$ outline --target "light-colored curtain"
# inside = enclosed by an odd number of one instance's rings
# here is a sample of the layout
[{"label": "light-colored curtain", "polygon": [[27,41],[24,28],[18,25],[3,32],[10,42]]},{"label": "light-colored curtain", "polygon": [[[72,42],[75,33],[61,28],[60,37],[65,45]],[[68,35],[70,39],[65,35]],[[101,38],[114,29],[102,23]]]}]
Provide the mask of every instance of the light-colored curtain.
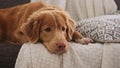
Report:
[{"label": "light-colored curtain", "polygon": [[69,13],[72,17],[74,20],[78,21],[82,19],[89,18],[102,15],[109,14],[117,10],[117,7],[115,2],[113,1],[115,0],[31,0],[31,2],[42,1],[53,4],[54,5],[56,5],[65,10],[69,12]]},{"label": "light-colored curtain", "polygon": [[35,2],[39,1],[46,2],[46,3],[56,5],[65,10],[66,5],[66,1],[68,0],[31,0],[31,2]]}]

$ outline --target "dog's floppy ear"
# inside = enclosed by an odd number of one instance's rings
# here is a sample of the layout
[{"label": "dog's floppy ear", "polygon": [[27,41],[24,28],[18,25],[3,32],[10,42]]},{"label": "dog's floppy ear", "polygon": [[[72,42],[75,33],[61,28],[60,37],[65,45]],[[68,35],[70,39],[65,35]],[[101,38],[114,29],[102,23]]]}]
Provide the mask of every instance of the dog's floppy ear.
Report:
[{"label": "dog's floppy ear", "polygon": [[66,39],[69,41],[73,40],[72,39],[72,37],[75,31],[76,25],[75,21],[71,19],[71,18],[68,13],[64,12],[65,11],[60,11],[59,13],[62,17],[63,15],[64,20],[65,18],[66,27],[67,25],[66,34],[67,34]]},{"label": "dog's floppy ear", "polygon": [[27,21],[29,22],[27,22],[23,24],[22,23],[21,30],[26,37],[27,35],[27,37],[29,41],[29,42],[36,43],[39,39],[39,31],[40,33],[39,29],[40,25],[40,21],[31,19],[29,20]]},{"label": "dog's floppy ear", "polygon": [[[43,8],[33,13],[32,15],[30,15],[30,17],[28,18],[27,22],[23,24],[22,23],[21,30],[25,36],[27,36],[28,39],[30,42],[35,43],[39,40],[40,37],[39,36],[40,36],[40,27],[42,22],[41,21],[44,15],[46,12],[49,12],[50,10],[56,10],[52,8]],[[46,12],[44,12],[45,10]],[[49,11],[48,10],[49,10]]]},{"label": "dog's floppy ear", "polygon": [[72,40],[72,37],[75,30],[75,23],[72,19],[68,18],[70,19],[67,19],[66,23],[67,27],[66,34],[67,32],[67,39],[68,41]]}]

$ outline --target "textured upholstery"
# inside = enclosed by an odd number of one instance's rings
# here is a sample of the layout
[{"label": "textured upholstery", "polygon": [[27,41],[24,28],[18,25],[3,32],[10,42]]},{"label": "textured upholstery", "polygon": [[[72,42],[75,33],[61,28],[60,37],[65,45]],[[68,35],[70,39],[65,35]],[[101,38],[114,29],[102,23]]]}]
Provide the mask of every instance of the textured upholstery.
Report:
[{"label": "textured upholstery", "polygon": [[16,45],[5,43],[0,43],[0,68],[14,68],[15,63],[17,56],[17,55],[19,51],[21,46],[20,45]]},{"label": "textured upholstery", "polygon": [[27,3],[31,1],[29,0],[0,0],[0,8],[6,8],[11,7],[17,5]]}]

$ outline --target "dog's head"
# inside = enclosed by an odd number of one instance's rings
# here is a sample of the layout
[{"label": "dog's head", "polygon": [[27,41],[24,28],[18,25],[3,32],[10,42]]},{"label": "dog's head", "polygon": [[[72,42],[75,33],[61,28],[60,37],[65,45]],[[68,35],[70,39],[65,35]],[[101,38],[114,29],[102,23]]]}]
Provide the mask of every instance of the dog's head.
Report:
[{"label": "dog's head", "polygon": [[48,9],[42,9],[35,12],[29,17],[28,22],[23,24],[21,28],[21,30],[28,39],[30,42],[35,43],[39,41],[41,41],[47,48],[50,52],[57,53],[61,53],[65,52],[68,47],[68,41],[72,40],[72,36],[75,30],[75,24],[74,22],[66,12],[61,10],[50,8],[46,8]]}]

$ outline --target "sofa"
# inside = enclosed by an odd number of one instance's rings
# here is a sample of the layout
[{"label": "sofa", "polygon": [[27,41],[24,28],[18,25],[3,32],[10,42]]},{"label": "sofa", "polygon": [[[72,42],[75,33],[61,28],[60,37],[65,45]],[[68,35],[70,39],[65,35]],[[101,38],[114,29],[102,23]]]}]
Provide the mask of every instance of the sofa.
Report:
[{"label": "sofa", "polygon": [[[22,45],[15,45],[7,43],[1,42],[0,43],[0,68],[14,68],[18,53],[19,53],[21,46]],[[6,8],[17,5],[27,3],[31,1],[28,0],[11,0],[13,1],[7,0],[0,0],[0,8]],[[118,7],[118,11],[120,8],[120,0],[115,0],[116,3]]]}]

